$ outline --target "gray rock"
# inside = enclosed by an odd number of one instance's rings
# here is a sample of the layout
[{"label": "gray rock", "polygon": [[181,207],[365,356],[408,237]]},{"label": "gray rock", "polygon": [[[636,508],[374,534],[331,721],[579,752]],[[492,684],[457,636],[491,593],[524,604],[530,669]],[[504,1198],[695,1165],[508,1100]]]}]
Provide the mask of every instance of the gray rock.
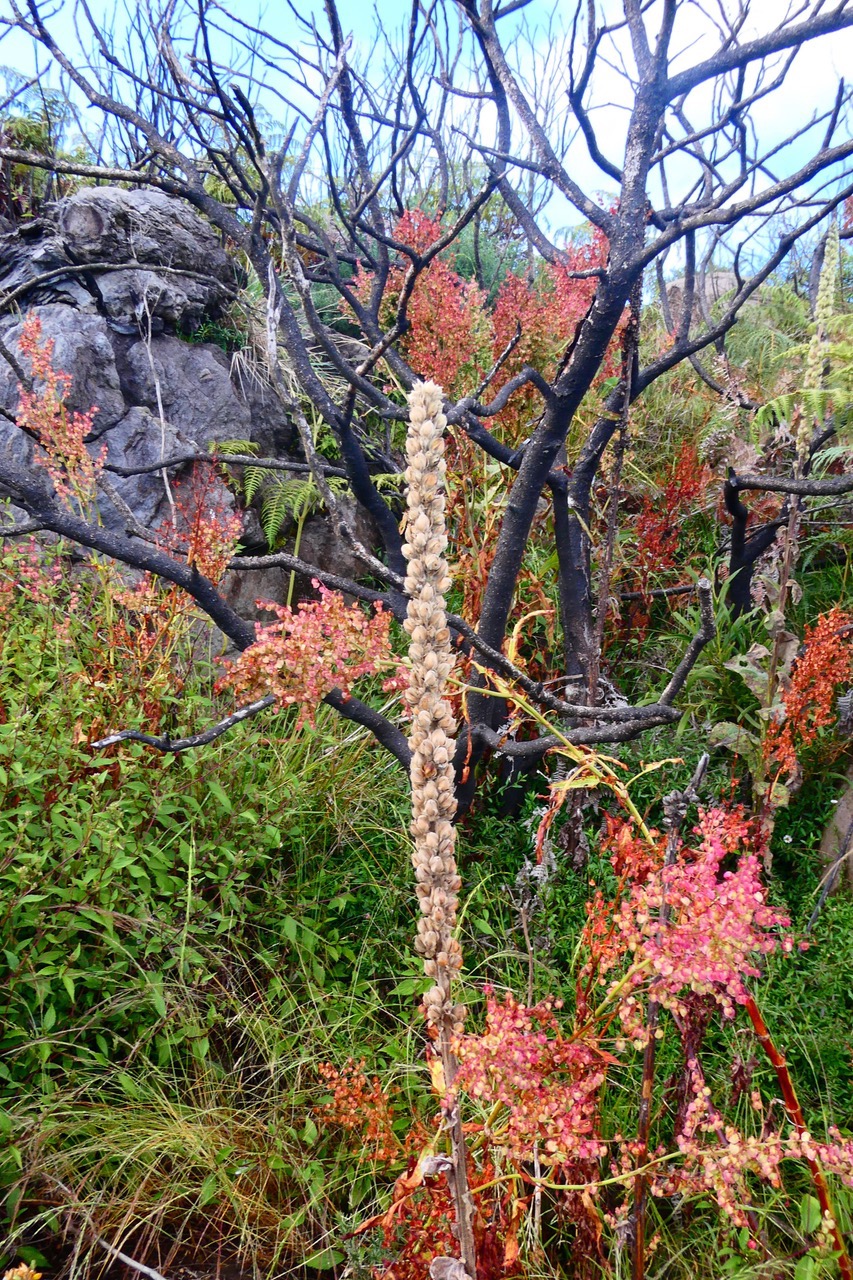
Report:
[{"label": "gray rock", "polygon": [[[121,420],[106,433],[107,464],[130,468],[145,466],[190,448],[190,442],[167,421],[162,422],[143,407],[134,405]],[[111,484],[133,513],[137,521],[148,529],[155,529],[170,513],[169,493],[161,471],[152,471],[129,477],[107,473]],[[98,504],[104,524],[112,530],[125,530],[127,523],[126,517],[104,495]],[[176,474],[173,468],[169,473],[171,488]]]},{"label": "gray rock", "polygon": [[[62,241],[44,221],[39,221],[32,230],[26,224],[21,230],[0,235],[0,290],[5,297],[39,277],[69,265],[69,259]],[[72,275],[57,278],[22,293],[19,298],[22,306],[31,306],[39,302],[62,302],[82,308],[95,309],[94,300],[81,278]]]},{"label": "gray rock", "polygon": [[[149,325],[194,329],[203,317],[217,315],[233,294],[238,280],[233,262],[224,251],[215,232],[189,205],[155,190],[128,191],[114,187],[88,188],[62,200],[47,217],[21,227],[17,233],[0,236],[0,290],[7,292],[65,267],[98,266],[91,272],[76,271],[35,286],[22,297],[25,305],[57,301],[104,313],[121,330],[146,331]],[[114,264],[117,270],[101,270],[104,264]]]},{"label": "gray rock", "polygon": [[[106,321],[100,316],[84,313],[65,303],[55,303],[31,308],[40,318],[44,337],[54,340],[54,366],[70,375],[71,383],[68,406],[71,411],[87,412],[95,405],[98,410],[94,422],[94,431],[98,435],[124,417],[126,409],[113,349],[111,332]],[[0,402],[8,411],[13,411],[18,400],[17,378],[5,360],[0,360]],[[7,320],[2,329],[4,341],[16,352],[24,321],[16,318]]]},{"label": "gray rock", "polygon": [[[707,310],[711,311],[715,304],[728,295],[733,293],[737,287],[737,277],[733,271],[721,270],[706,272],[704,279],[704,300]],[[678,325],[683,309],[684,301],[685,279],[681,277],[667,283],[666,288],[667,298],[674,326]],[[694,296],[692,320],[701,320],[702,312],[699,298]]]},{"label": "gray rock", "polygon": [[[117,269],[60,275],[21,294],[21,307],[38,313],[45,336],[54,340],[54,365],[70,375],[69,411],[86,412],[97,405],[93,436],[107,447],[107,464],[130,468],[150,466],[169,456],[205,449],[213,441],[245,439],[254,441],[261,455],[285,458],[298,452],[298,436],[280,402],[246,360],[233,362],[213,344],[189,344],[163,331],[165,326],[190,326],[205,316],[213,318],[234,290],[236,274],[215,233],[190,207],[159,192],[90,187],[61,202],[50,215],[0,237],[0,290],[10,290],[72,265],[110,263]],[[170,514],[170,497],[179,493],[189,467],[170,468],[168,483],[158,469],[127,477],[104,473],[119,499],[115,504],[104,494],[99,506],[104,526],[115,530],[128,528],[127,504],[136,523],[152,531]],[[310,517],[303,530],[298,554],[321,569],[343,576],[358,576],[364,569],[335,534],[325,514]],[[284,601],[291,578],[288,570],[273,569],[229,574],[226,590],[234,606],[251,617],[257,596]],[[34,466],[34,444],[11,423],[0,418],[0,451],[27,467]],[[0,358],[0,406],[13,415],[18,405],[18,381],[11,367]],[[368,514],[350,502],[350,518],[361,541],[372,549],[379,542]],[[17,315],[0,316],[0,335],[16,354],[22,322]],[[261,539],[256,514],[249,512],[245,538],[255,552]],[[367,349],[354,340],[336,335],[349,358],[362,358]],[[310,574],[297,580],[295,598],[312,594]]]},{"label": "gray rock", "polygon": [[150,270],[124,270],[105,274],[97,280],[103,308],[114,321],[137,322],[145,328],[150,318],[158,318],[173,327],[194,328],[205,315],[216,314],[233,293],[236,283],[235,266],[223,249],[215,232],[189,205],[155,190],[128,191],[116,187],[87,188],[60,202],[57,208],[58,233],[74,262],[141,263]]},{"label": "gray rock", "polygon": [[166,418],[178,425],[183,435],[203,447],[213,440],[253,438],[253,426],[251,412],[245,400],[240,397],[231,381],[229,360],[219,347],[211,344],[191,344],[169,336],[154,336],[149,350],[144,341],[133,342],[120,360],[120,370],[125,396],[131,403],[145,407],[159,417],[158,390]]},{"label": "gray rock", "polygon": [[[242,617],[265,623],[275,621],[275,616],[272,612],[258,607],[259,600],[283,603],[287,600],[290,572],[280,567],[271,567],[261,570],[227,571],[220,585],[220,590],[228,603]],[[299,592],[295,591],[294,600],[301,598]]]},{"label": "gray rock", "polygon": [[[222,590],[229,604],[244,617],[269,622],[274,615],[257,607],[257,599],[286,603],[292,571],[278,567],[271,567],[259,570],[231,571],[223,579]],[[356,579],[364,573],[364,566],[337,537],[327,516],[319,514],[308,518],[304,525],[297,554],[292,536],[285,541],[286,550],[320,569],[337,575]],[[342,499],[341,504],[358,539],[369,549],[376,550],[379,540],[374,522],[366,511],[352,500]],[[251,555],[263,555],[266,549],[260,542],[260,529],[253,512],[248,512],[244,527],[244,544],[251,547]],[[296,573],[292,601],[317,596],[310,575]]]}]

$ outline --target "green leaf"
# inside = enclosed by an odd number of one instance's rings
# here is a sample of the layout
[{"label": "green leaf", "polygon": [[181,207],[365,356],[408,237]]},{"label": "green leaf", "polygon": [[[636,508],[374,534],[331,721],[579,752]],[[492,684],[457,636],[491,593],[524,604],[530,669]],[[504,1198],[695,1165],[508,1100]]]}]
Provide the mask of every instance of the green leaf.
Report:
[{"label": "green leaf", "polygon": [[118,1072],[117,1079],[120,1087],[125,1094],[132,1099],[137,1101],[140,1097],[140,1093],[136,1083],[126,1072]]},{"label": "green leaf", "polygon": [[802,1197],[799,1208],[800,1230],[806,1235],[810,1235],[816,1232],[822,1223],[822,1213],[819,1201],[813,1195],[807,1194]]},{"label": "green leaf", "polygon": [[769,677],[766,665],[771,653],[765,645],[754,643],[746,654],[738,654],[724,663],[725,668],[739,675],[752,693],[763,704],[766,700]]},{"label": "green leaf", "polygon": [[219,1184],[218,1176],[215,1172],[208,1175],[202,1184],[197,1202],[199,1207],[207,1205],[217,1197]]},{"label": "green leaf", "polygon": [[202,1061],[206,1058],[209,1051],[209,1038],[204,1036],[191,1040],[191,1048],[193,1056],[198,1060]]},{"label": "green leaf", "polygon": [[219,802],[223,808],[229,815],[233,813],[233,806],[231,801],[227,794],[219,782],[215,779],[209,777],[206,781],[207,789]]},{"label": "green leaf", "polygon": [[47,1257],[34,1247],[27,1245],[19,1245],[17,1251],[20,1259],[32,1268],[50,1268],[51,1265]]},{"label": "green leaf", "polygon": [[722,721],[713,725],[708,736],[708,744],[713,747],[723,747],[732,751],[736,754],[746,756],[760,745],[757,736],[737,723]]},{"label": "green leaf", "polygon": [[304,1260],[304,1266],[319,1270],[328,1270],[333,1268],[345,1260],[346,1255],[342,1252],[331,1248],[327,1248],[311,1255]]},{"label": "green leaf", "polygon": [[814,1257],[810,1255],[806,1255],[799,1260],[796,1266],[794,1274],[794,1280],[815,1280],[817,1273],[817,1263]]},{"label": "green leaf", "polygon": [[409,996],[417,994],[423,994],[432,985],[431,980],[424,977],[411,977],[403,980],[394,986],[389,993],[391,995],[398,995]]}]

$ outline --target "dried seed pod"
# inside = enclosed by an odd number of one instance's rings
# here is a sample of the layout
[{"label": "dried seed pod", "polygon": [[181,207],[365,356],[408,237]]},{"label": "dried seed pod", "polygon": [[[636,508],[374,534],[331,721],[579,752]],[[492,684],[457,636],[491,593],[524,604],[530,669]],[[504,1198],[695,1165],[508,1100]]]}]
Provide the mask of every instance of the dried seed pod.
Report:
[{"label": "dried seed pod", "polygon": [[409,687],[405,697],[412,715],[411,752],[413,862],[421,913],[416,948],[425,958],[424,971],[437,982],[423,999],[428,1021],[450,1033],[461,1034],[465,1008],[451,1002],[450,983],[461,967],[461,949],[453,936],[460,884],[455,861],[453,737],[456,728],[450,707],[443,695],[454,660],[443,598],[451,582],[443,553],[447,547],[444,494],[445,471],[443,433],[445,426],[440,388],[432,383],[417,383],[409,396],[410,422],[407,439],[407,508],[405,557],[408,562],[406,580],[409,603],[405,627],[411,638]]}]

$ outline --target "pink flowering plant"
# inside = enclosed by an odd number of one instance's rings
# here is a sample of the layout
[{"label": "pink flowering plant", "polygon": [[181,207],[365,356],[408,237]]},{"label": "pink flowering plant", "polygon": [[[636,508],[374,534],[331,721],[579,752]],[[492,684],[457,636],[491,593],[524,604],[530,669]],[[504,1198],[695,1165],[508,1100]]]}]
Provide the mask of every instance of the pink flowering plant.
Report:
[{"label": "pink flowering plant", "polygon": [[31,312],[24,321],[19,343],[20,354],[29,362],[32,378],[32,389],[20,388],[17,424],[37,441],[35,461],[47,471],[59,496],[67,503],[75,499],[85,507],[94,501],[97,479],[106,459],[106,444],[93,454],[85,444],[92,431],[97,405],[83,413],[69,411],[67,404],[72,380],[69,374],[53,367],[54,341],[43,336],[40,318]]},{"label": "pink flowering plant", "polygon": [[[750,998],[746,979],[760,976],[759,960],[780,948],[790,951],[792,939],[782,932],[790,923],[788,917],[768,904],[761,878],[759,857],[752,844],[751,825],[740,806],[728,810],[718,806],[700,813],[695,848],[682,847],[674,864],[653,866],[645,877],[632,877],[623,895],[610,905],[611,927],[607,939],[596,945],[594,934],[587,969],[601,986],[615,972],[629,967],[612,979],[606,999],[614,999],[624,1034],[640,1049],[646,1039],[645,1002],[652,1001],[685,1017],[687,1012],[683,996],[685,992],[711,996],[727,1019]],[[595,922],[604,905],[600,899],[590,905],[590,919]],[[736,857],[734,869],[724,869],[724,864]]]},{"label": "pink flowering plant", "polygon": [[458,1050],[460,1066],[455,1084],[471,1097],[501,1109],[505,1118],[501,1131],[501,1144],[507,1156],[517,1161],[529,1160],[536,1144],[552,1169],[575,1162],[601,1159],[607,1152],[598,1132],[599,1093],[605,1080],[607,1064],[617,1060],[601,1049],[594,1039],[564,1035],[556,1015],[561,1002],[546,1000],[532,1007],[524,1006],[508,992],[502,1000],[486,989],[486,1022],[483,1034],[462,1036]]},{"label": "pink flowering plant", "polygon": [[220,683],[251,699],[273,694],[279,706],[299,706],[298,725],[313,723],[316,707],[331,690],[338,689],[349,695],[355,682],[362,677],[386,673],[388,689],[399,687],[399,661],[393,656],[390,637],[390,615],[377,604],[371,617],[357,604],[347,605],[342,596],[313,581],[319,598],[300,602],[295,609],[269,601],[257,600],[258,607],[276,614],[277,622],[256,625],[257,641],[227,666],[227,672]]},{"label": "pink flowering plant", "polygon": [[[853,1142],[834,1129],[819,1140],[807,1128],[790,1074],[760,1015],[753,990],[768,956],[792,949],[788,917],[770,902],[762,878],[764,834],[739,806],[713,805],[700,811],[692,832],[672,842],[646,827],[605,758],[573,747],[574,778],[611,780],[628,814],[607,814],[602,844],[616,878],[615,893],[592,895],[581,940],[572,1008],[553,998],[529,1006],[512,994],[486,987],[484,1028],[457,1036],[458,1071],[449,1090],[436,1058],[431,1075],[444,1113],[464,1102],[478,1254],[478,1280],[515,1274],[523,1223],[529,1239],[535,1207],[544,1196],[584,1244],[584,1256],[594,1259],[605,1232],[641,1234],[646,1195],[714,1206],[732,1229],[742,1229],[756,1258],[776,1257],[762,1218],[760,1188],[785,1194],[785,1164],[807,1171],[820,1213],[811,1248],[837,1260],[841,1276],[849,1280],[850,1266],[832,1199],[830,1176],[853,1189]],[[447,1195],[443,1180],[429,1176],[443,1129],[440,1125],[398,1178],[390,1209],[364,1226],[382,1226],[387,1244],[402,1221],[409,1231],[385,1275],[391,1280],[426,1277],[421,1238],[413,1223],[431,1223]],[[730,1025],[743,1015],[774,1072],[782,1106],[767,1099],[747,1080],[741,1091],[748,1104],[733,1111],[730,1098],[716,1099],[702,1067],[702,1045],[715,1017]],[[608,1089],[635,1103],[638,1121],[633,1134],[611,1128]],[[655,1080],[655,1047],[666,1036],[675,1037],[681,1063],[665,1082]],[[657,1243],[655,1235],[634,1254],[636,1275]],[[563,781],[552,790],[552,807],[561,804]],[[646,1093],[650,1124],[639,1118]]]}]

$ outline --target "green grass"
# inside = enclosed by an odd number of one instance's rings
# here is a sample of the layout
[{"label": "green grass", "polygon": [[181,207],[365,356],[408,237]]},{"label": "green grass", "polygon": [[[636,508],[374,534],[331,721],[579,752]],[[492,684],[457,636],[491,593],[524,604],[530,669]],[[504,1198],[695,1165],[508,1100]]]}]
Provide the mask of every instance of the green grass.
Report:
[{"label": "green grass", "polygon": [[[315,725],[294,732],[294,713],[264,714],[199,752],[165,758],[133,744],[94,756],[85,741],[115,727],[147,727],[153,697],[162,729],[174,733],[207,725],[223,712],[214,690],[218,658],[188,627],[160,665],[141,672],[102,660],[113,618],[96,582],[87,584],[67,643],[56,637],[73,586],[61,573],[47,605],[0,597],[0,1155],[8,1239],[0,1267],[20,1256],[60,1271],[76,1239],[78,1276],[95,1275],[104,1259],[92,1230],[156,1267],[236,1265],[259,1276],[334,1274],[366,1280],[387,1260],[376,1234],[350,1235],[367,1216],[388,1205],[397,1168],[378,1170],[353,1141],[318,1120],[326,1092],[318,1065],[362,1060],[392,1096],[397,1134],[433,1114],[418,998],[427,985],[412,945],[416,915],[410,863],[407,779],[369,738],[321,708]],[[810,1126],[853,1131],[853,904],[841,893],[826,902],[805,950],[770,958],[757,990],[762,1010],[795,1075]],[[484,985],[526,993],[531,959],[514,898],[548,783],[547,768],[526,778],[519,812],[506,816],[499,786],[490,784],[459,825],[460,924],[470,1029],[482,1025]],[[765,1263],[708,1201],[651,1200],[649,1279],[831,1280],[832,1266],[810,1257],[800,1216],[808,1182],[792,1168],[783,1193],[755,1186],[755,1205],[777,1258]],[[703,652],[679,699],[681,722],[614,749],[628,779],[655,763],[632,787],[633,800],[649,825],[662,827],[664,794],[687,785],[713,725],[730,721],[760,732],[759,703],[730,663],[768,636],[759,616],[733,620],[719,591],[716,636]],[[533,998],[553,994],[573,1008],[580,939],[592,890],[614,888],[613,866],[599,851],[602,816],[615,802],[602,793],[588,797],[582,818],[589,859],[562,862],[531,930]],[[843,764],[815,770],[776,821],[770,891],[802,931],[820,891],[820,835],[837,799]],[[681,370],[637,407],[629,479],[634,500],[667,466],[682,443],[721,425],[718,405]],[[637,701],[652,701],[698,627],[694,603],[654,603],[646,635],[614,634],[607,657],[624,692]],[[850,594],[848,533],[828,525],[805,534],[789,623],[795,630]],[[773,381],[779,357],[804,336],[802,308],[781,290],[751,333],[739,326],[733,341],[757,385]],[[779,1087],[742,1024],[713,1021],[702,1046],[702,1061],[716,1102],[730,1106],[733,1060],[756,1058],[752,1078],[769,1104]],[[524,1274],[531,1280],[592,1274],[573,1257],[574,1237],[559,1203],[545,1200],[545,1254],[525,1235]],[[639,1054],[611,1070],[600,1117],[606,1137],[636,1127],[641,1067]],[[654,1140],[671,1141],[681,1049],[674,1025],[665,1017],[657,1074]],[[709,507],[689,517],[678,575],[714,569],[721,527]],[[750,799],[747,761],[716,748],[702,796]],[[605,1227],[601,1275],[627,1280],[630,1258],[617,1229]],[[528,561],[550,592],[554,560],[535,544]],[[546,628],[523,636],[546,662]],[[849,1224],[851,1195],[836,1188],[841,1217]],[[616,550],[630,564],[632,534]],[[747,1123],[742,1099],[731,1114]]]}]

